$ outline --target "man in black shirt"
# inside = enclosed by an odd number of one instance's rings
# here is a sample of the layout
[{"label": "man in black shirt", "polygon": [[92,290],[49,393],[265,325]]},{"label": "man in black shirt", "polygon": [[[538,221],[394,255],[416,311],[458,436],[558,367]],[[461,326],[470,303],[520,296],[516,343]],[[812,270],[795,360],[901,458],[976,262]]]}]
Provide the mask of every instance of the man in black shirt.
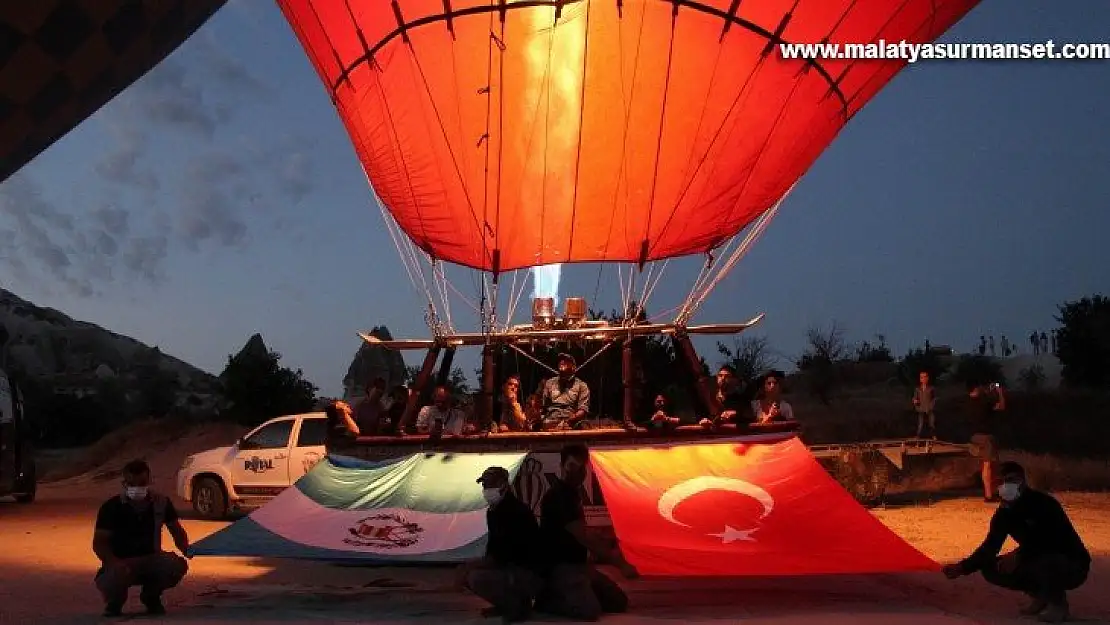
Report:
[{"label": "man in black shirt", "polygon": [[996,484],[994,467],[998,461],[998,449],[995,434],[997,413],[1005,409],[1005,396],[1000,385],[996,384],[986,385],[980,382],[974,381],[968,383],[968,420],[971,432],[970,445],[971,453],[981,461],[981,475],[984,491],[984,499],[989,502],[998,501],[995,492]]},{"label": "man in black shirt", "polygon": [[130,587],[142,586],[140,597],[150,615],[165,614],[161,598],[163,591],[177,585],[184,577],[188,568],[185,559],[161,549],[162,527],[166,527],[179,551],[187,556],[189,552],[189,540],[173,505],[166,497],[149,490],[150,468],[143,460],[135,460],[125,466],[123,472],[123,493],[108,500],[100,508],[97,516],[92,549],[102,564],[95,577],[95,582],[106,603],[104,616],[120,616]]},{"label": "man in black shirt", "polygon": [[588,553],[593,553],[596,558],[616,565],[622,574],[629,579],[639,576],[636,569],[623,559],[619,551],[611,549],[596,537],[586,532],[581,492],[586,477],[588,450],[582,444],[570,444],[561,449],[561,469],[563,477],[554,482],[541,501],[540,533],[547,552],[548,575],[546,588],[536,602],[536,609],[567,618],[590,621],[598,619],[602,613],[614,613],[627,611],[628,599],[620,587],[588,562]]},{"label": "man in black shirt", "polygon": [[[987,538],[972,555],[960,562],[944,567],[944,574],[951,579],[979,571],[988,582],[1004,588],[1021,591],[1032,597],[1032,602],[1021,612],[1026,615],[1040,615],[1040,620],[1047,622],[1062,622],[1069,617],[1066,591],[1076,589],[1086,581],[1091,561],[1090,555],[1059,502],[1048,494],[1031,488],[1026,484],[1025,471],[1018,463],[1006,462],[1001,465],[1002,484],[999,488],[999,495],[1003,501],[992,518]],[[998,555],[1007,537],[1012,537],[1018,545],[1017,549],[1000,557]]]},{"label": "man in black shirt", "polygon": [[484,616],[501,616],[504,623],[518,622],[526,619],[531,611],[533,601],[541,586],[542,559],[540,551],[539,528],[532,510],[511,492],[509,472],[501,467],[488,467],[476,481],[483,486],[483,494],[489,505],[487,515],[488,537],[486,554],[483,559],[463,565],[460,569],[460,580],[464,586],[490,603],[491,607],[482,611]]}]

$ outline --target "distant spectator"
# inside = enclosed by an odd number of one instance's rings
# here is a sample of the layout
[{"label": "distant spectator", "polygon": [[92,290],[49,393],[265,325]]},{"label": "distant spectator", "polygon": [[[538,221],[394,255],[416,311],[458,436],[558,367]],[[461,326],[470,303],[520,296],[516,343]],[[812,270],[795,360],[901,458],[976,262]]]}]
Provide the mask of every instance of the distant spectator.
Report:
[{"label": "distant spectator", "polygon": [[974,380],[968,383],[968,420],[972,434],[970,441],[972,454],[981,460],[981,475],[984,491],[984,499],[989,502],[997,501],[996,491],[995,468],[999,458],[995,433],[997,429],[997,414],[1005,409],[1005,395],[1000,385],[996,383],[986,383]]},{"label": "distant spectator", "polygon": [[[926,371],[920,371],[919,376],[919,384],[915,389],[912,401],[917,415],[917,426],[916,437],[921,439],[926,430],[932,439],[936,440],[935,401],[935,389],[930,380],[930,374]],[[925,430],[926,424],[929,429]]]}]

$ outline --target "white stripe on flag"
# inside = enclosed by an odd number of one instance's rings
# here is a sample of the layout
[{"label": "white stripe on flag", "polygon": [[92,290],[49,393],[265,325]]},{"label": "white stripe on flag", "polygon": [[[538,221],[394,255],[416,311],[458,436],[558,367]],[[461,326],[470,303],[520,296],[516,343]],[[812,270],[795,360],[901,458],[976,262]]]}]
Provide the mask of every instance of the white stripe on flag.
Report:
[{"label": "white stripe on flag", "polygon": [[327,508],[309,498],[295,486],[286,490],[270,503],[251,514],[250,518],[266,529],[288,540],[312,547],[384,555],[411,555],[437,553],[464,546],[486,535],[486,509],[450,514],[428,513],[396,508],[346,510]]}]

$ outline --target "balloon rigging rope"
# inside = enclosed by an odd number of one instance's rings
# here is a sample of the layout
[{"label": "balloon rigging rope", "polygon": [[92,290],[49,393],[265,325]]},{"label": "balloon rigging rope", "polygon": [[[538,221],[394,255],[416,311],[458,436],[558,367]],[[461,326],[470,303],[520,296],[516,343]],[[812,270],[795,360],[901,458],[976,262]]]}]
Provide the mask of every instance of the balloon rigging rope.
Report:
[{"label": "balloon rigging rope", "polygon": [[704,303],[710,294],[731,271],[735,266],[747,253],[767,228],[797,183],[795,182],[769,210],[763,213],[748,232],[741,243],[731,254],[708,283],[688,300],[688,305],[684,307],[675,322],[684,324]]}]

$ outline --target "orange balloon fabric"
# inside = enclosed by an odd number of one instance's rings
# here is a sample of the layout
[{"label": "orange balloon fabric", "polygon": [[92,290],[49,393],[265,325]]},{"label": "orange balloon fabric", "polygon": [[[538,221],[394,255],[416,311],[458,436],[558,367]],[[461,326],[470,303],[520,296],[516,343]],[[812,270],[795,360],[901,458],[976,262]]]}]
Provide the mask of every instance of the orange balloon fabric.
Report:
[{"label": "orange balloon fabric", "polygon": [[906,64],[900,60],[783,59],[776,43],[931,42],[968,12],[977,0],[389,0],[277,0],[331,95],[377,195],[416,245],[438,259],[495,272],[554,263],[601,261],[643,262],[706,251],[724,242],[777,202],[828,145],[847,121]]},{"label": "orange balloon fabric", "polygon": [[642,574],[658,576],[783,576],[940,570],[937,564],[891,531],[850,496],[814,459],[802,442],[796,438],[775,444],[697,444],[635,449],[591,449],[592,468],[599,482],[624,555]]}]

